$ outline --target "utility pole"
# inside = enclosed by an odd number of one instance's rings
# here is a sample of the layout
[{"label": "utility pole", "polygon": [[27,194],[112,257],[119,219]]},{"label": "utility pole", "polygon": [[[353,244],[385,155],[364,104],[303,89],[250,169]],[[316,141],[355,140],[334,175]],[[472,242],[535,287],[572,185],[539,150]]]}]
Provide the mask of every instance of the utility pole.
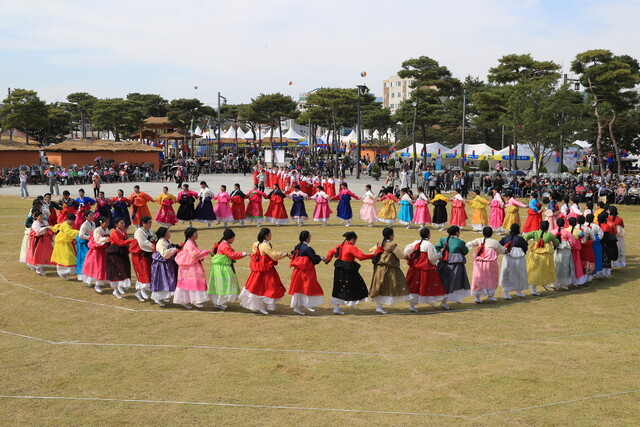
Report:
[{"label": "utility pole", "polygon": [[417,184],[417,152],[415,134],[417,118],[417,111],[418,101],[413,101],[412,106],[414,107],[414,111],[412,129],[412,136],[413,154],[414,158],[413,167],[412,180],[412,184]]},{"label": "utility pole", "polygon": [[226,103],[227,99],[218,92],[218,106],[217,117],[218,133],[217,137],[218,149],[218,154],[219,156],[221,152],[221,99],[225,100],[222,104],[222,105],[226,105]]},{"label": "utility pole", "polygon": [[462,124],[461,147],[461,153],[460,164],[462,169],[464,169],[465,153],[465,142],[466,120],[466,89],[463,89],[463,103]]}]

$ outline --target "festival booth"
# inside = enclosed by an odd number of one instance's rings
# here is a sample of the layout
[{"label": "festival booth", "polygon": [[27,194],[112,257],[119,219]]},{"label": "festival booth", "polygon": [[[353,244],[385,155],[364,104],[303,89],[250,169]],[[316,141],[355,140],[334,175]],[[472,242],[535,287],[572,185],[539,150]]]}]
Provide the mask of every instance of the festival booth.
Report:
[{"label": "festival booth", "polygon": [[61,143],[49,146],[44,148],[50,164],[58,165],[63,167],[67,167],[73,164],[82,165],[91,165],[95,163],[94,159],[98,157],[114,159],[116,164],[127,161],[131,164],[141,164],[148,163],[153,164],[155,169],[159,167],[160,153],[164,150],[138,142],[124,141],[117,142],[110,140],[99,140],[95,141],[87,140],[68,140]]}]

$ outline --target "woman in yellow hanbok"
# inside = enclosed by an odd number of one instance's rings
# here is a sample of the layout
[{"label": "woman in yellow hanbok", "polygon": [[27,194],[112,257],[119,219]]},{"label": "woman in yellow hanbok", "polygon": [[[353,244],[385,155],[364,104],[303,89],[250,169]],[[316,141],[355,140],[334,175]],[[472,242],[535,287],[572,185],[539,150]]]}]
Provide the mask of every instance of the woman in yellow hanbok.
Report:
[{"label": "woman in yellow hanbok", "polygon": [[57,266],[57,272],[59,276],[65,280],[70,280],[67,276],[76,274],[76,251],[73,244],[80,230],[74,230],[72,227],[76,219],[75,214],[69,213],[66,220],[52,227],[52,231],[56,233],[54,241],[54,246],[50,261]]},{"label": "woman in yellow hanbok", "polygon": [[529,249],[526,255],[526,264],[528,279],[531,290],[531,295],[540,295],[537,291],[537,286],[545,286],[554,284],[557,280],[554,258],[554,250],[560,243],[553,233],[548,232],[549,224],[547,221],[542,221],[540,225],[540,230],[529,232],[522,237],[529,242]]},{"label": "woman in yellow hanbok", "polygon": [[509,198],[508,202],[505,203],[505,217],[503,221],[502,228],[506,230],[510,230],[512,224],[521,224],[519,213],[519,208],[527,206],[520,202],[514,197],[512,192],[507,194]]},{"label": "woman in yellow hanbok", "polygon": [[491,203],[480,195],[480,190],[474,190],[475,196],[470,202],[469,204],[472,209],[472,215],[471,222],[473,231],[481,232],[488,223],[488,219],[486,211],[486,207]]},{"label": "woman in yellow hanbok", "polygon": [[391,225],[396,221],[397,213],[395,204],[399,201],[398,200],[389,189],[385,188],[383,191],[384,195],[379,199],[382,201],[383,205],[382,209],[378,212],[377,220],[386,224]]}]

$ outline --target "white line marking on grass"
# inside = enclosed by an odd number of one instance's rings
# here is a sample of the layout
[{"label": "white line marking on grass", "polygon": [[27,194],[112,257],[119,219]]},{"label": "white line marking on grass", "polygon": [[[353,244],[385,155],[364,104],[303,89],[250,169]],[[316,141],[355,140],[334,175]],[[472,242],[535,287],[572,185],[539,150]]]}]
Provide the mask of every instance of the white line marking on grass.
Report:
[{"label": "white line marking on grass", "polygon": [[0,395],[0,398],[7,399],[25,399],[48,400],[90,401],[95,402],[147,403],[148,404],[165,404],[186,405],[209,406],[245,408],[266,409],[271,409],[305,411],[339,412],[346,413],[358,413],[382,415],[397,415],[412,416],[435,417],[461,418],[468,419],[473,417],[461,415],[422,413],[370,410],[358,409],[322,408],[311,407],[284,406],[253,404],[245,404],[210,402],[176,401],[130,399],[108,398],[73,397],[51,396],[22,396]]},{"label": "white line marking on grass", "polygon": [[410,357],[421,356],[431,354],[436,354],[456,352],[527,343],[531,343],[588,336],[640,331],[640,327],[639,328],[625,329],[595,332],[522,340],[490,344],[431,351],[409,354],[370,353],[366,352],[350,352],[319,350],[291,349],[253,348],[195,345],[153,344],[125,343],[99,343],[72,341],[62,341],[58,342],[8,331],[0,330],[0,333],[6,334],[22,338],[35,340],[55,345],[72,345],[106,347],[131,347],[152,348],[185,349],[215,350],[234,351],[273,352],[335,355],[345,355],[389,357]]},{"label": "white line marking on grass", "polygon": [[551,403],[538,405],[527,407],[490,413],[478,416],[477,418],[492,416],[516,412],[553,406],[566,404],[579,402],[589,400],[605,398],[618,396],[636,393],[640,393],[640,389],[636,389],[638,390],[633,390],[615,393],[593,396],[582,398],[564,401],[555,402]]}]

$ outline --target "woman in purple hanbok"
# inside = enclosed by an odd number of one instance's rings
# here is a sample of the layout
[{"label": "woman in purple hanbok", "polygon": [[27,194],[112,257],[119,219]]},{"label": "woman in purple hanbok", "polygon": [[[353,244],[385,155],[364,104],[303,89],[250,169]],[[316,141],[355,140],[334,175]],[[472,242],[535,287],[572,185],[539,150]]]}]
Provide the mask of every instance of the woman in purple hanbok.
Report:
[{"label": "woman in purple hanbok", "polygon": [[156,251],[152,254],[151,277],[151,282],[152,300],[162,307],[166,304],[174,293],[176,288],[178,267],[175,261],[175,255],[179,250],[179,246],[171,243],[170,240],[171,234],[167,227],[161,227],[155,232],[158,239],[156,246]]}]

